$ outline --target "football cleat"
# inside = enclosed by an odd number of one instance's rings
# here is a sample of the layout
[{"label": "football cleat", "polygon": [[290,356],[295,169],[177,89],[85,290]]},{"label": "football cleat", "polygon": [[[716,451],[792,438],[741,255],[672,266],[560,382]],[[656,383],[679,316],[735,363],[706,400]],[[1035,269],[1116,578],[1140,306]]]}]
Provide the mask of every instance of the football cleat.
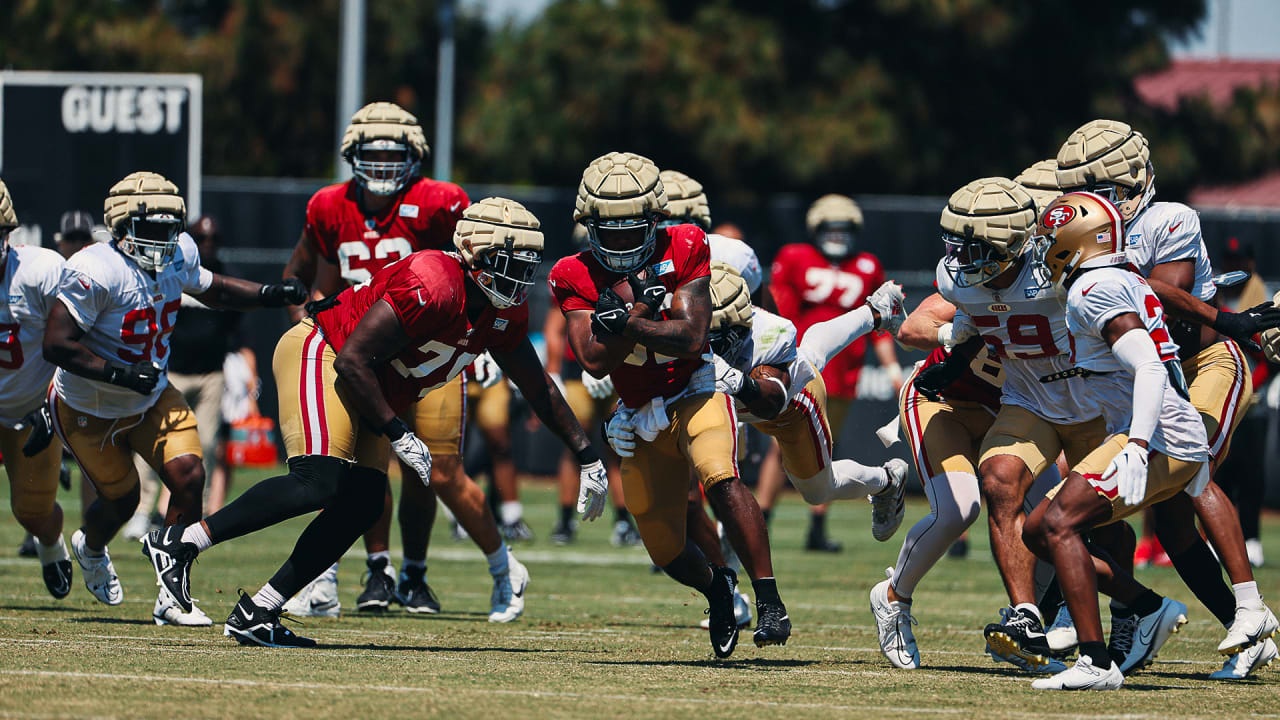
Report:
[{"label": "football cleat", "polygon": [[123,589],[105,546],[101,557],[91,557],[85,554],[85,533],[79,529],[71,535],[71,549],[81,567],[86,587],[99,602],[113,606],[123,603]]},{"label": "football cleat", "polygon": [[281,610],[268,610],[255,605],[250,595],[241,590],[240,599],[224,625],[224,635],[233,638],[243,645],[255,645],[269,647],[292,648],[307,648],[317,646],[314,640],[296,635],[281,623]]},{"label": "football cleat", "polygon": [[337,592],[337,573],[338,563],[335,563],[317,578],[307,585],[285,604],[284,612],[292,616],[307,617],[340,617],[341,605]]},{"label": "football cleat", "polygon": [[917,669],[920,665],[920,657],[912,626],[918,623],[910,612],[910,604],[888,601],[888,591],[893,573],[893,568],[886,568],[887,579],[875,585],[870,592],[870,608],[877,626],[878,640],[883,655],[896,667],[902,669]]},{"label": "football cleat", "polygon": [[524,595],[530,581],[530,576],[526,567],[522,564],[508,550],[508,572],[494,577],[494,584],[491,596],[491,611],[488,617],[489,622],[502,623],[512,622],[523,614],[525,602]]},{"label": "football cleat", "polygon": [[565,545],[573,543],[576,539],[576,523],[571,521],[567,524],[557,523],[553,529],[549,537],[550,541],[556,545]]},{"label": "football cleat", "polygon": [[184,526],[173,525],[146,534],[142,540],[142,552],[150,561],[156,574],[158,584],[167,590],[184,612],[191,612],[193,605],[189,590],[190,568],[198,553],[195,545],[181,541]]},{"label": "football cleat", "polygon": [[[750,626],[753,617],[750,598],[746,595],[738,587],[734,594],[734,608],[735,620],[739,628],[742,629]],[[701,629],[709,629],[710,623],[709,617],[705,617],[700,623]]]},{"label": "football cleat", "polygon": [[391,602],[396,599],[395,594],[396,577],[387,558],[367,559],[367,571],[365,575],[365,589],[357,599],[357,612],[381,612],[387,610]]},{"label": "football cleat", "polygon": [[883,464],[888,478],[888,485],[880,492],[869,496],[873,511],[872,535],[877,541],[884,542],[891,538],[902,524],[905,513],[905,481],[908,471],[908,463],[898,458],[894,458]]},{"label": "football cleat", "polygon": [[715,657],[723,659],[731,656],[736,646],[739,635],[739,627],[736,620],[734,605],[737,583],[736,572],[726,567],[712,567],[713,578],[711,588],[707,594],[708,606],[706,610],[710,640]]},{"label": "football cleat", "polygon": [[396,595],[397,600],[408,612],[418,614],[436,614],[440,612],[441,605],[437,597],[425,580],[425,568],[406,565],[401,570]]},{"label": "football cleat", "polygon": [[1109,654],[1118,664],[1121,673],[1127,675],[1149,665],[1168,638],[1187,622],[1185,605],[1169,598],[1163,598],[1161,605],[1155,612],[1145,616],[1133,615],[1121,617],[1113,613],[1111,634],[1108,645]]},{"label": "football cleat", "polygon": [[1033,689],[1042,690],[1117,690],[1123,685],[1124,677],[1114,660],[1108,669],[1096,667],[1089,656],[1081,656],[1073,666],[1050,677],[1037,679],[1032,682]]},{"label": "football cleat", "polygon": [[1243,679],[1253,672],[1266,667],[1276,660],[1278,653],[1275,642],[1269,638],[1229,657],[1225,662],[1223,668],[1209,675],[1209,679],[1224,680]]},{"label": "football cleat", "polygon": [[505,541],[509,543],[518,542],[532,542],[534,539],[534,534],[532,530],[524,520],[521,519],[509,524],[503,523],[499,525],[499,531]]},{"label": "football cleat", "polygon": [[42,566],[42,576],[47,589],[55,599],[61,599],[67,596],[72,588],[73,570],[70,559],[63,559],[46,564]]},{"label": "football cleat", "polygon": [[1069,655],[1078,645],[1077,631],[1066,604],[1062,602],[1059,606],[1053,623],[1046,630],[1046,638],[1049,646],[1054,655],[1061,657]]},{"label": "football cleat", "polygon": [[611,545],[615,547],[631,547],[641,545],[642,541],[638,531],[630,521],[626,520],[619,520],[615,523],[611,539]]},{"label": "football cleat", "polygon": [[1040,619],[1029,611],[1008,607],[1001,609],[1002,622],[988,624],[984,630],[984,635],[993,658],[1010,662],[1025,669],[1042,670],[1051,663],[1051,652]]},{"label": "football cleat", "polygon": [[843,548],[842,543],[831,539],[826,535],[825,531],[821,531],[814,527],[811,527],[808,533],[806,541],[805,550],[812,552],[838,553],[842,552]]},{"label": "football cleat", "polygon": [[1218,653],[1225,655],[1234,655],[1263,641],[1274,637],[1280,624],[1271,610],[1266,606],[1259,603],[1260,607],[1252,608],[1237,606],[1233,622],[1228,629],[1227,636],[1218,647]]},{"label": "football cleat", "polygon": [[201,626],[211,626],[213,621],[193,602],[191,612],[183,612],[172,596],[165,588],[160,587],[153,609],[153,619],[156,625]]},{"label": "football cleat", "polygon": [[753,635],[753,641],[757,647],[763,647],[769,645],[785,645],[791,633],[791,623],[785,607],[782,603],[773,604],[757,601],[757,609],[758,617],[756,629]]}]

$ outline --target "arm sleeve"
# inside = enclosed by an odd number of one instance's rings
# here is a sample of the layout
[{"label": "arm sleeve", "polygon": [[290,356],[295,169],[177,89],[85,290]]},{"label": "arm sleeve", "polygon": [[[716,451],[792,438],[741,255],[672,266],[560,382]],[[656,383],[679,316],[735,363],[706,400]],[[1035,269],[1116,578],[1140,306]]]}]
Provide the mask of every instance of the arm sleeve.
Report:
[{"label": "arm sleeve", "polygon": [[1165,396],[1165,388],[1168,381],[1167,372],[1160,360],[1155,344],[1143,328],[1135,328],[1127,332],[1112,345],[1112,352],[1125,368],[1134,374],[1133,405],[1129,433],[1130,439],[1139,439],[1149,442],[1156,429]]}]

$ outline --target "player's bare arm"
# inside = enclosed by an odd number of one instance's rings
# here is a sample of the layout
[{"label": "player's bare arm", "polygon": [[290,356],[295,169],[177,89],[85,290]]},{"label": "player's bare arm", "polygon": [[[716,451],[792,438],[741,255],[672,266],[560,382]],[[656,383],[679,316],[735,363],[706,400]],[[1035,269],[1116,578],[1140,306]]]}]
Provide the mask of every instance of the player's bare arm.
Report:
[{"label": "player's bare arm", "polygon": [[[283,279],[296,278],[309,290],[309,299],[317,300],[339,291],[345,287],[341,280],[337,265],[330,262],[321,255],[314,242],[304,229],[282,273]],[[299,322],[306,314],[302,304],[288,306],[291,322]]]},{"label": "player's bare arm", "polygon": [[596,335],[591,328],[591,310],[571,310],[566,315],[569,342],[580,365],[594,378],[603,378],[623,362],[635,347],[635,341],[616,335]]},{"label": "player's bare arm", "polygon": [[709,277],[695,279],[674,291],[671,307],[666,312],[668,320],[651,320],[637,315],[634,309],[627,321],[622,336],[656,352],[675,357],[696,358],[705,352],[707,336],[712,312],[709,288]]},{"label": "player's bare arm", "polygon": [[386,427],[396,419],[395,413],[385,398],[377,376],[377,368],[388,361],[409,344],[410,340],[390,304],[384,299],[375,303],[355,327],[334,360],[334,369],[349,394],[352,403],[360,415],[371,423],[371,427],[381,429]]},{"label": "player's bare arm", "polygon": [[897,335],[897,340],[905,346],[922,350],[931,350],[939,346],[938,333],[939,328],[953,320],[957,308],[936,292],[924,299],[903,323]]},{"label": "player's bare arm", "polygon": [[212,283],[206,292],[192,295],[209,307],[228,309],[243,309],[259,307],[276,307],[299,304],[306,300],[306,290],[301,281],[295,278],[289,278],[281,283],[263,284],[239,278],[214,273]]},{"label": "player's bare arm", "polygon": [[43,354],[46,360],[74,374],[94,380],[108,381],[108,361],[97,355],[81,342],[85,332],[75,321],[66,306],[60,300],[53,303],[46,328],[43,345]]},{"label": "player's bare arm", "polygon": [[588,437],[562,395],[541,364],[531,342],[527,338],[513,351],[506,353],[490,350],[491,354],[507,376],[517,386],[541,421],[564,442],[583,464],[596,460],[594,453],[586,460],[583,453],[591,448]]}]

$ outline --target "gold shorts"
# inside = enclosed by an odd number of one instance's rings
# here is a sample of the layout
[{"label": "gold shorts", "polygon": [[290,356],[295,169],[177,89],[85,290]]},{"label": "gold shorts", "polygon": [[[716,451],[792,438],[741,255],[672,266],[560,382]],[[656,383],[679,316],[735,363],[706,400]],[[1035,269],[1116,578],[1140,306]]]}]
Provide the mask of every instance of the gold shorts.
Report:
[{"label": "gold shorts", "polygon": [[579,380],[564,380],[564,393],[566,401],[582,426],[590,433],[592,425],[607,416],[615,406],[617,401],[617,394],[612,394],[608,397],[599,399],[591,397],[584,384]]},{"label": "gold shorts", "polygon": [[900,425],[910,447],[917,472],[922,483],[948,472],[965,473],[976,477],[982,441],[995,421],[993,411],[980,403],[969,401],[931,401],[917,391],[913,383],[918,368],[905,382],[899,398]]},{"label": "gold shorts", "polygon": [[782,464],[787,474],[794,479],[809,479],[830,468],[833,440],[829,423],[826,414],[827,397],[825,384],[821,375],[817,375],[802,391],[791,398],[786,408],[775,419],[751,423],[755,428],[777,440]]},{"label": "gold shorts", "polygon": [[653,562],[661,567],[669,563],[684,549],[686,534],[685,525],[690,469],[704,489],[738,476],[736,418],[732,399],[719,393],[681,398],[666,407],[671,424],[651,442],[638,441],[634,456],[622,458],[621,471],[623,488],[627,503]]},{"label": "gold shorts", "polygon": [[[1135,513],[1145,507],[1159,503],[1184,490],[1195,477],[1201,466],[1202,462],[1178,460],[1157,452],[1150,454],[1146,492],[1143,501],[1132,507],[1119,498],[1117,480],[1113,478],[1103,481],[1101,476],[1113,458],[1120,453],[1128,442],[1128,436],[1124,434],[1114,434],[1072,468],[1072,472],[1081,474],[1096,492],[1111,503],[1112,515],[1109,522],[1117,521]],[[1047,497],[1054,497],[1062,486],[1061,482]]]},{"label": "gold shorts", "polygon": [[1102,444],[1108,435],[1102,417],[1080,423],[1068,424],[1052,423],[1019,406],[1003,405],[983,440],[979,457],[979,466],[989,458],[998,455],[1014,455],[1025,463],[1033,478],[1039,476],[1063,452],[1069,467],[1073,467]]},{"label": "gold shorts", "polygon": [[113,500],[124,496],[138,484],[139,478],[133,459],[134,452],[161,476],[163,465],[181,456],[190,454],[202,459],[202,451],[195,415],[180,392],[171,386],[163,390],[152,407],[140,414],[113,419],[96,417],[71,408],[50,389],[50,403],[55,430],[76,459],[83,472],[103,497]]},{"label": "gold shorts", "polygon": [[348,400],[344,389],[338,387],[338,377],[332,366],[337,355],[308,317],[295,325],[282,336],[276,347],[273,359],[273,371],[277,386],[280,427],[288,458],[306,455],[322,455],[339,458],[385,472],[390,458],[390,442],[376,430],[368,427]]},{"label": "gold shorts", "polygon": [[433,456],[452,455],[461,455],[465,424],[469,386],[477,383],[467,383],[462,372],[453,379],[427,394],[401,415],[402,419],[414,429],[415,434],[425,442]]},{"label": "gold shorts", "polygon": [[511,390],[505,378],[487,388],[482,388],[479,382],[467,382],[466,395],[471,404],[471,411],[477,425],[487,432],[500,432],[509,426],[510,416]]},{"label": "gold shorts", "polygon": [[32,431],[29,427],[18,430],[0,426],[0,451],[3,455],[3,463],[9,479],[12,512],[19,521],[38,521],[48,516],[53,510],[57,494],[62,444],[58,441],[51,442],[48,447],[34,457],[27,458],[20,450]]},{"label": "gold shorts", "polygon": [[1251,373],[1240,348],[1233,340],[1228,339],[1208,346],[1182,363],[1192,405],[1200,412],[1208,434],[1210,455],[1216,463],[1228,453],[1232,435],[1242,420],[1253,396]]}]

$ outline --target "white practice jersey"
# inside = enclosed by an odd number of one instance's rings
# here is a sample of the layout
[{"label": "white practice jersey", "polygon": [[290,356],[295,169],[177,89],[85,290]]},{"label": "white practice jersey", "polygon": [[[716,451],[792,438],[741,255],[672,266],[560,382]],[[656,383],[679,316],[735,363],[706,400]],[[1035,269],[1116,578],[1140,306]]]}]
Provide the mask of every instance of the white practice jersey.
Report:
[{"label": "white practice jersey", "polygon": [[996,290],[984,286],[956,287],[946,270],[945,259],[938,263],[936,274],[937,289],[941,296],[957,307],[957,321],[962,322],[966,315],[978,330],[992,355],[1000,358],[1004,371],[1001,404],[1020,406],[1053,423],[1080,423],[1097,417],[1102,413],[1096,404],[1082,401],[1080,378],[1076,377],[1048,384],[1039,382],[1041,377],[1064,371],[1072,367],[1069,335],[1065,314],[1065,297],[1055,288],[1039,289],[1031,263],[1026,263],[1014,282],[1007,288]]},{"label": "white practice jersey", "polygon": [[1126,254],[1129,261],[1145,276],[1149,276],[1156,265],[1177,261],[1192,261],[1194,265],[1193,295],[1207,302],[1215,296],[1216,288],[1212,281],[1213,271],[1202,235],[1198,212],[1184,204],[1169,202],[1157,202],[1152,204],[1127,225]]},{"label": "white practice jersey", "polygon": [[3,269],[3,292],[6,300],[0,311],[0,423],[13,428],[24,416],[44,402],[55,368],[43,358],[42,344],[49,311],[57,294],[62,272],[63,258],[54,251],[33,246],[10,247]]},{"label": "white practice jersey", "polygon": [[[184,292],[201,293],[211,286],[214,274],[201,266],[198,250],[191,237],[183,232],[177,253],[170,265],[153,277],[109,244],[94,244],[76,253],[65,265],[58,297],[85,333],[81,342],[97,355],[117,364],[130,364],[146,361],[166,369],[169,358],[169,340]],[[54,376],[54,387],[59,397],[74,409],[102,418],[119,418],[141,413],[152,406],[168,382],[164,374],[151,395],[145,396],[129,389],[77,376],[59,368]]]},{"label": "white practice jersey", "polygon": [[[1178,347],[1172,340],[1164,320],[1163,308],[1156,295],[1142,278],[1133,272],[1118,268],[1103,268],[1086,272],[1076,280],[1068,295],[1067,320],[1073,337],[1076,366],[1103,375],[1092,375],[1082,380],[1086,391],[1102,408],[1109,433],[1128,432],[1132,416],[1134,375],[1117,359],[1103,335],[1103,329],[1109,321],[1122,314],[1135,313],[1141,318],[1159,353],[1161,360],[1178,361]],[[1168,456],[1185,461],[1203,461],[1209,459],[1205,427],[1197,410],[1177,392],[1171,382],[1166,385],[1159,422],[1149,445]]]},{"label": "white practice jersey", "polygon": [[743,241],[710,232],[707,236],[710,246],[711,260],[724,262],[735,268],[745,281],[750,293],[754,294],[760,287],[763,275],[761,266],[757,256],[753,249]]},{"label": "white practice jersey", "polygon": [[[751,337],[741,346],[735,358],[725,358],[728,363],[745,374],[762,365],[787,367],[791,377],[787,393],[788,401],[803,390],[808,383],[820,372],[820,368],[804,353],[798,350],[796,328],[790,321],[756,306],[753,310]],[[751,415],[740,401],[735,400],[740,422],[757,422],[761,419]]]}]

